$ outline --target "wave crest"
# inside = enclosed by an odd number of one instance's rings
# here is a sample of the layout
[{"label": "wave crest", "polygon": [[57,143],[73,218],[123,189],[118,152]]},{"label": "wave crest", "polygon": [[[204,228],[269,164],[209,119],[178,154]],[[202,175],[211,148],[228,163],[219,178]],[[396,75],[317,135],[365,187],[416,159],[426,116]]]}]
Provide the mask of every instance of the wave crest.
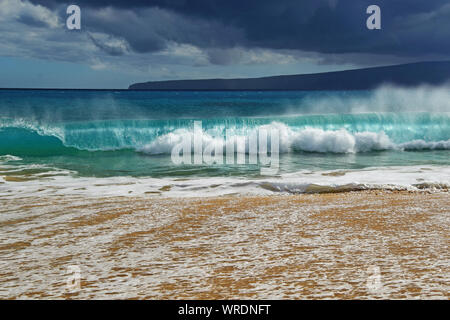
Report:
[{"label": "wave crest", "polygon": [[[450,140],[434,142],[427,142],[423,140],[417,140],[400,144],[395,144],[385,132],[358,132],[353,134],[345,129],[335,130],[326,130],[314,128],[308,128],[300,130],[294,130],[283,124],[274,122],[273,124],[261,126],[252,130],[246,135],[241,135],[237,134],[231,137],[245,144],[245,152],[249,153],[249,141],[248,136],[255,134],[258,130],[263,129],[269,132],[272,130],[277,130],[279,134],[280,153],[294,152],[296,151],[326,153],[355,153],[388,150],[450,150]],[[182,142],[184,137],[189,135],[192,142],[194,132],[184,129],[179,129],[159,137],[152,142],[139,149],[139,151],[150,154],[169,154],[174,147]],[[214,149],[217,145],[223,148],[226,144],[226,138],[222,137],[216,137],[207,131],[201,131],[203,150],[208,149]],[[193,145],[190,150],[194,152]]]},{"label": "wave crest", "polygon": [[[246,145],[244,151],[248,153],[248,137],[262,129],[267,131],[278,130],[280,153],[294,152],[353,153],[387,150],[450,150],[450,115],[422,113],[414,114],[373,114],[319,115],[300,116],[277,118],[207,119],[203,121],[202,141],[204,148],[224,145],[226,132],[231,132],[237,141]],[[59,142],[60,148],[73,148],[90,151],[104,151],[124,149],[130,149],[149,154],[170,154],[173,147],[178,144],[188,135],[193,136],[191,120],[136,120],[102,121],[44,124],[17,119],[0,119],[0,149],[5,153],[10,153],[25,141],[33,141],[32,148],[46,149],[46,144],[53,151]],[[31,134],[45,139],[30,138]]]}]

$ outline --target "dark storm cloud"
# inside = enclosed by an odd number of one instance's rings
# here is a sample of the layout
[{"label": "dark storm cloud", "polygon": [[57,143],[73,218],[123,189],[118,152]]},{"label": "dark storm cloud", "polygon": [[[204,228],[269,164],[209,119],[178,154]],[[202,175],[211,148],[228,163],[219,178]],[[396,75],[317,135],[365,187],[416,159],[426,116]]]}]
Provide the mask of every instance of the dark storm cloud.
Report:
[{"label": "dark storm cloud", "polygon": [[169,42],[191,44],[202,48],[215,47],[232,47],[238,45],[244,41],[240,31],[233,27],[224,25],[216,21],[199,18],[195,19],[189,16],[177,14],[172,11],[155,7],[137,9],[136,10],[109,8],[94,10],[83,10],[84,27],[88,30],[110,34],[116,37],[120,37],[126,39],[134,51],[141,53],[159,51],[164,49]]},{"label": "dark storm cloud", "polygon": [[[102,32],[126,39],[132,49],[137,52],[151,52],[162,50],[170,42],[190,44],[207,49],[241,47],[308,51],[326,54],[378,54],[405,57],[423,57],[433,55],[446,57],[450,56],[450,3],[446,0],[361,0],[357,1],[345,0],[288,0],[284,1],[264,0],[229,1],[225,0],[159,0],[149,1],[129,0],[123,1],[115,0],[79,0],[74,2],[80,6],[85,17],[84,26],[90,30]],[[366,9],[371,3],[381,6],[382,30],[366,30]],[[31,1],[52,8],[60,7],[62,2],[50,0],[33,0]],[[215,56],[220,62],[227,61],[228,57]]]}]

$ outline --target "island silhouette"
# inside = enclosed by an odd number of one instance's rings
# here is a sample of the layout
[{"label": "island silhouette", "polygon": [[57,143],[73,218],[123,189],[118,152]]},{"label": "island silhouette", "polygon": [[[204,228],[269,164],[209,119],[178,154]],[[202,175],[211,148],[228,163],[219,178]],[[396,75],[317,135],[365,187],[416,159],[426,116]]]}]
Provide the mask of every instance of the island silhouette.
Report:
[{"label": "island silhouette", "polygon": [[436,61],[434,62],[421,62],[389,66],[375,67],[342,71],[310,74],[287,75],[283,75],[254,78],[217,79],[178,80],[156,81],[152,81],[140,83],[136,83],[129,86],[129,90],[363,90],[372,89],[384,84],[389,84],[403,86],[434,85],[440,85],[450,81],[450,61]]}]

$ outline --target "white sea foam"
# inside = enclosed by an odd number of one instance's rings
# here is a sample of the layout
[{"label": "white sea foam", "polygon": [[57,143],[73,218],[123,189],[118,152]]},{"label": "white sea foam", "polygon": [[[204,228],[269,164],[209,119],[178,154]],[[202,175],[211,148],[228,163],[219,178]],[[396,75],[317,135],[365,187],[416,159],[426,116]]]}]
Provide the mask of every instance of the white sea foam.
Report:
[{"label": "white sea foam", "polygon": [[[317,152],[324,153],[353,153],[386,150],[432,150],[437,149],[446,150],[450,150],[450,140],[437,141],[432,141],[416,140],[399,144],[394,144],[384,131],[378,132],[363,132],[351,133],[345,129],[335,130],[327,130],[316,128],[308,128],[295,130],[282,123],[274,122],[269,125],[264,125],[249,131],[246,136],[236,132],[235,137],[238,141],[245,141],[245,149],[248,154],[248,137],[253,133],[261,129],[268,131],[273,130],[278,130],[280,140],[279,144],[281,153],[285,153],[293,151]],[[193,132],[186,129],[178,129],[173,132],[160,136],[152,142],[139,149],[139,151],[150,154],[170,154],[173,147],[182,142],[183,138],[190,135],[193,142]],[[204,149],[208,148],[212,148],[217,144],[225,147],[225,138],[214,136],[211,132],[202,131],[202,144]]]},{"label": "white sea foam", "polygon": [[0,158],[0,163],[3,163],[13,161],[18,161],[22,160],[21,158],[13,155],[1,155]]},{"label": "white sea foam", "polygon": [[335,131],[328,131],[321,129],[308,128],[297,132],[293,132],[288,143],[292,146],[294,150],[313,152],[318,152],[347,153],[366,152],[376,150],[382,150],[393,149],[395,146],[384,132],[374,133],[376,132],[363,132],[352,134],[346,130],[342,129]]},{"label": "white sea foam", "polygon": [[242,195],[266,195],[284,193],[308,193],[341,192],[359,190],[379,189],[396,190],[433,190],[448,191],[450,187],[450,166],[404,166],[400,167],[369,168],[361,170],[310,171],[304,170],[275,177],[266,178],[216,177],[182,179],[172,178],[154,178],[116,177],[106,178],[76,177],[73,172],[58,170],[54,170],[54,177],[46,174],[44,179],[38,174],[28,181],[10,181],[0,178],[0,196],[5,198],[32,197],[36,195],[80,195],[97,197],[120,196],[142,196],[183,197],[216,196],[235,194]]},{"label": "white sea foam", "polygon": [[445,141],[441,141],[433,142],[435,141],[427,142],[423,140],[416,140],[400,144],[399,146],[401,149],[408,150],[450,150],[450,139]]}]

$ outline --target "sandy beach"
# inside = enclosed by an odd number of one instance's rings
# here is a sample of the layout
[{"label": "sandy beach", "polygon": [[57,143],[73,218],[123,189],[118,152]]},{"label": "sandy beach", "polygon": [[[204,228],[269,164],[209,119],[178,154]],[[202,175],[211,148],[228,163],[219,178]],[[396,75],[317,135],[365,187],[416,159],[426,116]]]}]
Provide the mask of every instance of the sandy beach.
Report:
[{"label": "sandy beach", "polygon": [[[80,196],[25,197],[5,200],[1,198],[0,231],[0,298],[58,298],[81,299],[85,298],[178,299],[377,299],[387,298],[400,299],[429,298],[448,299],[450,290],[450,259],[449,246],[450,198],[448,193],[371,191],[345,193],[274,196],[230,196],[203,198],[162,198],[156,195],[144,197],[114,197],[100,198]],[[78,270],[81,278],[78,289],[67,285],[74,267]]]}]

